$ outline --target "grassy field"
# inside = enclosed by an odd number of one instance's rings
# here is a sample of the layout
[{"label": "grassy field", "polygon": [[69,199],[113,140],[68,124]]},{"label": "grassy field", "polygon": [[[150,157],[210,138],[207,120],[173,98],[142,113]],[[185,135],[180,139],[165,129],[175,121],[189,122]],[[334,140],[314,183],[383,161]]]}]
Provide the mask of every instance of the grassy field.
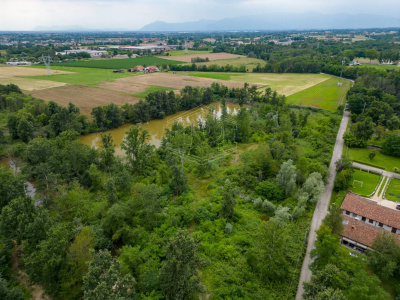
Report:
[{"label": "grassy field", "polygon": [[113,59],[90,61],[85,61],[53,63],[52,66],[55,67],[59,66],[74,67],[92,68],[109,69],[123,69],[132,68],[138,65],[148,66],[153,65],[161,65],[165,64],[167,65],[176,64],[180,64],[183,62],[177,61],[164,59],[152,56],[147,57],[143,57],[127,59]]},{"label": "grassy field", "polygon": [[396,202],[400,202],[400,180],[398,179],[392,179],[390,182],[390,183],[387,190],[386,191],[385,198]]},{"label": "grassy field", "polygon": [[287,74],[265,73],[231,73],[209,72],[205,73],[199,72],[194,72],[189,74],[193,76],[234,81],[258,85],[263,87],[267,86],[281,94],[288,96],[309,88],[330,78],[332,76],[320,74],[293,74],[289,73]]},{"label": "grassy field", "polygon": [[190,55],[205,54],[213,52],[210,50],[202,51],[192,50],[188,50],[188,52],[186,55],[185,50],[177,50],[175,51],[170,51],[165,53],[169,53],[169,56],[175,56]]},{"label": "grassy field", "polygon": [[238,66],[245,65],[248,72],[252,72],[253,68],[254,68],[259,64],[265,64],[265,61],[261,59],[252,58],[244,57],[239,57],[241,58],[225,59],[224,59],[213,61],[202,63],[195,63],[199,66],[206,65],[211,65],[226,66],[224,65]]},{"label": "grassy field", "polygon": [[[358,170],[355,170],[353,174],[353,180],[352,185],[349,189],[353,192],[363,196],[367,196],[371,194],[375,189],[380,182],[381,178],[379,175]],[[357,181],[362,181],[362,186],[360,182]]]},{"label": "grassy field", "polygon": [[113,73],[108,69],[91,68],[65,67],[53,67],[55,69],[72,72],[74,73],[70,74],[62,74],[50,76],[45,75],[43,76],[30,76],[27,78],[33,79],[48,80],[52,81],[61,82],[74,85],[87,84],[91,84],[109,80],[112,80],[134,76],[137,74],[133,73]]},{"label": "grassy field", "polygon": [[345,102],[345,97],[348,90],[351,86],[351,82],[347,80],[343,81],[343,86],[340,87],[336,85],[338,82],[338,78],[333,77],[316,85],[299,92],[291,95],[287,98],[287,102],[293,104],[307,105],[314,106],[328,110],[335,111],[337,107]]},{"label": "grassy field", "polygon": [[397,65],[393,65],[379,64],[362,64],[361,66],[357,66],[357,68],[365,68],[370,67],[383,70],[391,69],[400,70],[400,69]]},{"label": "grassy field", "polygon": [[138,97],[139,98],[145,98],[148,94],[159,91],[169,91],[174,90],[174,89],[166,87],[158,86],[150,86],[143,92],[134,94],[134,96]]},{"label": "grassy field", "polygon": [[371,150],[366,148],[349,148],[345,151],[350,159],[358,162],[367,164],[372,165],[384,169],[388,171],[393,172],[393,168],[396,167],[400,169],[400,158],[395,157],[386,155],[376,150],[376,155],[371,161],[368,156]]}]

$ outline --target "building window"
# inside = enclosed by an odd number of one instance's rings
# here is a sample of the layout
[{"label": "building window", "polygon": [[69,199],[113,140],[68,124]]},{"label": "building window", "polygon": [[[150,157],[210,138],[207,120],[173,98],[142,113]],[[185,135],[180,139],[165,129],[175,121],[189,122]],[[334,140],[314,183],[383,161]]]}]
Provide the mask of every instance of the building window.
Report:
[{"label": "building window", "polygon": [[383,223],[379,222],[379,227],[383,227]]},{"label": "building window", "polygon": [[397,229],[398,228],[393,227],[392,228],[391,232],[394,233],[396,233]]},{"label": "building window", "polygon": [[366,221],[366,217],[362,217],[362,221],[366,222],[364,221]]},{"label": "building window", "polygon": [[345,212],[347,213],[345,214],[350,215],[350,212],[348,211]]},{"label": "building window", "polygon": [[374,221],[375,220],[369,219],[369,223],[371,223],[371,225]]}]

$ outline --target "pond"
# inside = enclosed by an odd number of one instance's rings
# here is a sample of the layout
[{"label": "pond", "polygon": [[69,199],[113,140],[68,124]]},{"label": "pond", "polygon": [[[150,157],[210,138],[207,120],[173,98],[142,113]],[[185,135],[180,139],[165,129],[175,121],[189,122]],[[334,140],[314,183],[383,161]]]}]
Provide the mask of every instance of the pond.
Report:
[{"label": "pond", "polygon": [[[222,113],[222,107],[220,103],[213,103],[206,106],[198,107],[188,111],[184,111],[171,115],[167,116],[163,119],[156,119],[140,125],[143,129],[147,129],[150,136],[149,143],[156,147],[160,147],[162,139],[165,133],[165,129],[171,127],[175,121],[179,122],[185,126],[192,124],[197,125],[199,119],[201,120],[205,118],[211,106],[214,110],[214,112],[219,118]],[[110,133],[112,136],[114,144],[116,145],[115,150],[116,155],[123,155],[124,153],[120,146],[129,128],[133,124],[125,124],[118,128],[101,132],[104,133]],[[79,138],[81,142],[92,147],[97,148],[101,146],[101,133],[91,133],[93,134],[83,135]],[[238,104],[228,103],[226,104],[228,113],[235,115],[238,113],[240,107]]]}]

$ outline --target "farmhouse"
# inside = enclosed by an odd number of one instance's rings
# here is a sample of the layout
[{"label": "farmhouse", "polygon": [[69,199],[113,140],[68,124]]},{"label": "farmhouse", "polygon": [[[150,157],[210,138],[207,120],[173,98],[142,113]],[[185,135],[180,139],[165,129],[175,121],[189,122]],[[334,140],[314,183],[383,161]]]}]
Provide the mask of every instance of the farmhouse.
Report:
[{"label": "farmhouse", "polygon": [[156,66],[150,66],[145,68],[145,72],[148,73],[158,72],[160,71],[158,67]]},{"label": "farmhouse", "polygon": [[[137,66],[136,66],[133,68],[128,70],[128,71],[129,72],[143,72],[145,68],[143,66],[139,65]],[[129,71],[129,70],[133,70],[131,71]]]},{"label": "farmhouse", "polygon": [[374,240],[378,234],[384,230],[394,235],[400,244],[400,212],[380,205],[376,202],[367,199],[357,195],[351,194],[347,194],[341,206],[343,217],[343,221],[344,229],[341,240],[342,244],[364,253],[368,249],[370,249]]}]

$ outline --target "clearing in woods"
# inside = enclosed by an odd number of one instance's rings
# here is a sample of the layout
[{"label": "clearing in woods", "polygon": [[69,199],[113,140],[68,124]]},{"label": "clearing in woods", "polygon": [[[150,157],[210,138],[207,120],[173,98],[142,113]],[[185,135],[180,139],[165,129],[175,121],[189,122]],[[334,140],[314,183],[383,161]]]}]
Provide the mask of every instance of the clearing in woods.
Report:
[{"label": "clearing in woods", "polygon": [[351,82],[347,80],[343,80],[343,86],[337,86],[338,78],[332,76],[331,78],[299,92],[291,95],[287,99],[287,103],[293,104],[306,105],[318,107],[324,109],[333,111],[337,109],[339,105],[344,104],[345,98],[347,92],[351,86]]},{"label": "clearing in woods", "polygon": [[236,73],[202,72],[195,72],[190,74],[190,76],[209,78],[221,79],[225,80],[245,83],[246,82],[250,84],[250,85],[267,86],[281,94],[288,96],[313,86],[330,78],[332,76],[321,74],[294,74],[290,73],[286,74],[266,73]]},{"label": "clearing in woods", "polygon": [[108,104],[113,103],[120,106],[126,103],[135,104],[140,100],[136,97],[125,93],[99,88],[95,88],[84,86],[68,85],[70,86],[65,86],[59,87],[38,91],[31,93],[32,96],[48,101],[52,100],[63,106],[67,106],[70,101],[80,108],[81,112],[86,114],[90,114],[93,107],[108,105]]}]

